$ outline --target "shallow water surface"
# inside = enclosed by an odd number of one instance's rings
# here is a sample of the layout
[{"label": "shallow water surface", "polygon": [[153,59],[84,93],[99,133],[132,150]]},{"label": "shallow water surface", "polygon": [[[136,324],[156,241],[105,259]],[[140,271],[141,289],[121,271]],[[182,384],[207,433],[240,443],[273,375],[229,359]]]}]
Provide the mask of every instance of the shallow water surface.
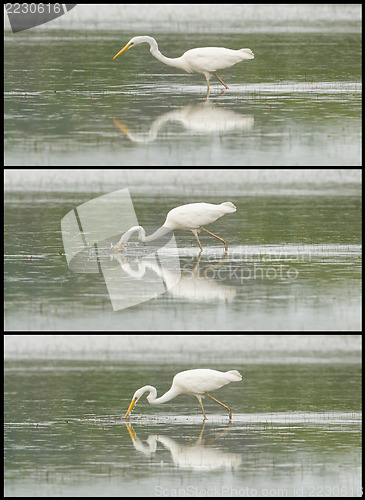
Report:
[{"label": "shallow water surface", "polygon": [[198,402],[194,397],[183,395],[161,406],[149,406],[144,397],[138,402],[128,422],[122,418],[136,389],[147,383],[156,385],[160,394],[168,390],[173,374],[187,368],[187,364],[163,364],[109,360],[65,360],[49,359],[41,360],[12,359],[5,363],[5,470],[5,496],[69,496],[73,495],[114,496],[205,496],[212,492],[216,496],[235,495],[236,490],[247,496],[268,496],[267,490],[276,496],[361,496],[361,365],[331,363],[324,358],[321,363],[253,364],[235,363],[234,367],[242,373],[244,381],[228,385],[213,394],[232,408],[233,417],[230,424],[226,410],[207,398],[203,401],[208,418],[204,424]]},{"label": "shallow water surface", "polygon": [[[277,331],[360,330],[361,292],[361,201],[358,196],[248,196],[233,196],[238,211],[224,216],[208,228],[228,241],[229,251],[225,256],[223,243],[204,233],[200,237],[204,250],[200,256],[196,240],[191,232],[175,231],[176,247],[158,249],[142,244],[131,238],[123,252],[111,259],[110,244],[119,241],[120,233],[98,248],[92,274],[83,268],[77,270],[67,265],[60,224],[62,218],[81,203],[97,197],[95,193],[76,194],[71,192],[25,193],[12,192],[7,195],[5,222],[5,326],[7,330],[128,330],[161,331],[166,330]],[[186,202],[187,196],[145,195],[132,196],[139,223],[153,232],[170,209]],[[205,202],[216,202],[216,197],[205,196]],[[188,202],[202,201],[191,195]]]},{"label": "shallow water surface", "polygon": [[203,75],[186,73],[165,65],[151,57],[146,43],[131,49],[113,61],[113,57],[130,38],[130,31],[116,30],[30,30],[17,35],[7,32],[5,38],[5,165],[10,166],[104,166],[230,166],[325,166],[361,166],[361,32],[345,21],[338,36],[339,26],[332,27],[330,20],[319,27],[308,26],[274,32],[271,18],[267,25],[250,23],[252,31],[227,24],[225,33],[210,30],[205,33],[183,29],[177,33],[152,29],[162,52],[171,57],[178,57],[186,50],[200,46],[250,47],[255,54],[255,59],[244,61],[219,74],[230,87],[227,91],[213,76],[209,97]]}]

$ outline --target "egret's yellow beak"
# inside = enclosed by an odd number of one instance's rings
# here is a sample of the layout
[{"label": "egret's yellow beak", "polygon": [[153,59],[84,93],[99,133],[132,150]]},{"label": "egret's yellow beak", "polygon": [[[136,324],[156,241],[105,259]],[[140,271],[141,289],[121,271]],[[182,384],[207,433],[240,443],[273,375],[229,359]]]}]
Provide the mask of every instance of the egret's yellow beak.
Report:
[{"label": "egret's yellow beak", "polygon": [[131,412],[135,405],[137,401],[137,398],[133,398],[131,402],[129,407],[126,413],[124,418],[128,418],[127,417]]},{"label": "egret's yellow beak", "polygon": [[117,53],[113,58],[113,60],[116,58],[131,47],[133,44],[133,42],[129,42],[126,46]]}]

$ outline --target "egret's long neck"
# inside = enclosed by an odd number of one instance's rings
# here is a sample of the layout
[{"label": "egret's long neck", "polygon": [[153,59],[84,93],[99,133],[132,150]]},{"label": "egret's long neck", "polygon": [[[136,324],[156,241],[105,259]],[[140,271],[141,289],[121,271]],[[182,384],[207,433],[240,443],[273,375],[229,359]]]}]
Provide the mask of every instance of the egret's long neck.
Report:
[{"label": "egret's long neck", "polygon": [[165,56],[159,51],[157,42],[153,39],[151,38],[148,42],[150,46],[150,51],[153,56],[160,61],[165,64],[171,66],[179,68],[181,68],[181,59],[180,57],[176,58],[170,58]]},{"label": "egret's long neck", "polygon": [[144,230],[143,233],[143,238],[141,237],[141,233],[139,233],[139,237],[140,241],[144,242],[148,242],[153,241],[164,236],[166,234],[171,231],[171,229],[164,225],[158,229],[152,234],[146,237],[145,234]]},{"label": "egret's long neck", "polygon": [[127,232],[123,234],[119,241],[114,247],[116,249],[120,249],[122,244],[126,243],[134,232],[138,231],[138,239],[143,242],[148,242],[153,241],[163,236],[172,230],[164,225],[158,229],[151,235],[146,237],[144,228],[141,226],[134,226],[127,231]]},{"label": "egret's long neck", "polygon": [[137,231],[138,231],[139,234],[138,237],[142,242],[145,236],[145,232],[142,226],[134,226],[128,230],[121,238],[120,242],[124,242],[123,243],[127,242],[133,233]]},{"label": "egret's long neck", "polygon": [[147,398],[150,404],[161,404],[171,400],[172,399],[178,395],[178,394],[174,388],[170,388],[170,390],[160,397],[156,399],[157,394],[157,390],[153,398],[151,394],[150,392],[150,394]]}]

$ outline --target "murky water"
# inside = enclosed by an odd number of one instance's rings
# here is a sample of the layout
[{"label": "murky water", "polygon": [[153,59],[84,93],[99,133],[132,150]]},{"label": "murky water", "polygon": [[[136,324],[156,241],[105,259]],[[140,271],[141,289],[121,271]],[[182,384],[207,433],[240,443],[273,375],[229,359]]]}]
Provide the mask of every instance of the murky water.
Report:
[{"label": "murky water", "polygon": [[[111,358],[99,351],[98,359],[60,359],[51,349],[44,360],[15,358],[5,362],[5,446],[5,496],[73,496],[78,495],[113,496],[235,496],[237,490],[246,496],[361,496],[361,366],[357,362],[339,363],[329,354],[312,351],[307,362],[289,362],[281,361],[255,364],[255,353],[242,353],[237,343],[235,368],[243,374],[243,382],[228,385],[213,394],[232,408],[233,420],[229,424],[227,412],[206,397],[204,404],[208,419],[204,425],[199,404],[194,397],[183,395],[159,407],[149,406],[145,398],[140,399],[128,423],[122,418],[136,389],[146,384],[155,384],[160,394],[169,389],[172,375],[191,366],[181,362],[159,364],[149,360],[150,354],[146,350],[146,361],[128,362],[126,353],[111,352]],[[206,365],[218,369],[231,369],[233,365],[225,363],[226,357],[222,350],[218,363]],[[59,336],[64,339],[58,347],[72,347],[73,341],[67,342],[67,336]],[[206,355],[202,354],[199,366],[205,366]],[[160,342],[161,347],[169,341],[165,336]],[[259,356],[266,356],[264,346]],[[305,354],[299,349],[295,356]],[[268,362],[271,355],[266,351]]]},{"label": "murky water", "polygon": [[[198,29],[194,24],[183,24],[175,31],[159,28],[147,17],[137,34],[146,30],[158,40],[161,51],[170,57],[177,57],[190,48],[203,46],[250,47],[256,59],[243,62],[220,74],[230,88],[226,91],[218,81],[212,82],[210,95],[206,98],[206,85],[203,75],[188,74],[163,64],[152,57],[146,44],[135,47],[114,61],[113,57],[131,38],[130,28],[116,29],[111,15],[104,11],[110,29],[81,30],[35,29],[17,34],[5,33],[5,165],[28,166],[108,165],[113,166],[260,166],[271,165],[294,166],[361,166],[361,34],[356,15],[351,23],[346,15],[334,25],[331,13],[317,25],[298,17],[295,27],[290,22],[279,29],[289,6],[281,6],[263,22],[259,18],[266,5],[257,10],[257,20],[224,22],[224,32],[209,21],[209,11],[204,14],[205,24]],[[310,19],[315,20],[315,12],[311,12]]]}]

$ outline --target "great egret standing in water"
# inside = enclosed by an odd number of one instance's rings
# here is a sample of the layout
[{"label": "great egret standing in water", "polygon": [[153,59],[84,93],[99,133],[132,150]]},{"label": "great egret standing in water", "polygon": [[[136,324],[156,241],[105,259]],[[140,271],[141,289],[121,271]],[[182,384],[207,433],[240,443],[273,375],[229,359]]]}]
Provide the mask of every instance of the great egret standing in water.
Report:
[{"label": "great egret standing in water", "polygon": [[213,74],[227,89],[229,88],[219,77],[216,72],[230,67],[237,63],[247,59],[254,59],[254,54],[250,49],[246,48],[235,50],[222,47],[206,47],[190,49],[181,56],[177,58],[170,58],[165,56],[159,51],[157,42],[153,37],[147,36],[135,36],[113,57],[113,60],[123,53],[131,47],[143,43],[149,43],[151,54],[157,59],[167,65],[181,69],[189,73],[199,73],[205,76],[209,94],[209,80]]},{"label": "great egret standing in water", "polygon": [[145,231],[142,226],[134,226],[124,233],[117,244],[112,249],[119,250],[129,239],[134,232],[138,231],[138,239],[143,242],[148,242],[153,241],[163,236],[169,232],[177,229],[182,230],[188,230],[192,231],[197,241],[202,252],[203,248],[198,237],[197,231],[201,229],[224,243],[226,251],[228,250],[227,244],[225,240],[205,229],[203,226],[213,222],[227,213],[231,213],[236,211],[235,205],[230,202],[224,202],[220,204],[200,203],[192,203],[180,206],[173,209],[168,212],[165,222],[162,227],[146,238]]},{"label": "great egret standing in water", "polygon": [[171,388],[162,396],[157,399],[157,391],[155,387],[147,385],[139,389],[135,392],[129,407],[124,418],[127,418],[138,401],[145,392],[149,392],[147,399],[151,405],[164,403],[172,399],[181,394],[186,394],[196,396],[200,404],[204,416],[204,420],[207,419],[202,402],[202,397],[207,396],[214,401],[218,403],[228,410],[230,421],[232,417],[231,409],[227,406],[208,394],[208,392],[221,388],[231,382],[238,382],[242,380],[241,374],[236,370],[232,370],[225,372],[209,369],[194,369],[181,372],[174,376]]}]

